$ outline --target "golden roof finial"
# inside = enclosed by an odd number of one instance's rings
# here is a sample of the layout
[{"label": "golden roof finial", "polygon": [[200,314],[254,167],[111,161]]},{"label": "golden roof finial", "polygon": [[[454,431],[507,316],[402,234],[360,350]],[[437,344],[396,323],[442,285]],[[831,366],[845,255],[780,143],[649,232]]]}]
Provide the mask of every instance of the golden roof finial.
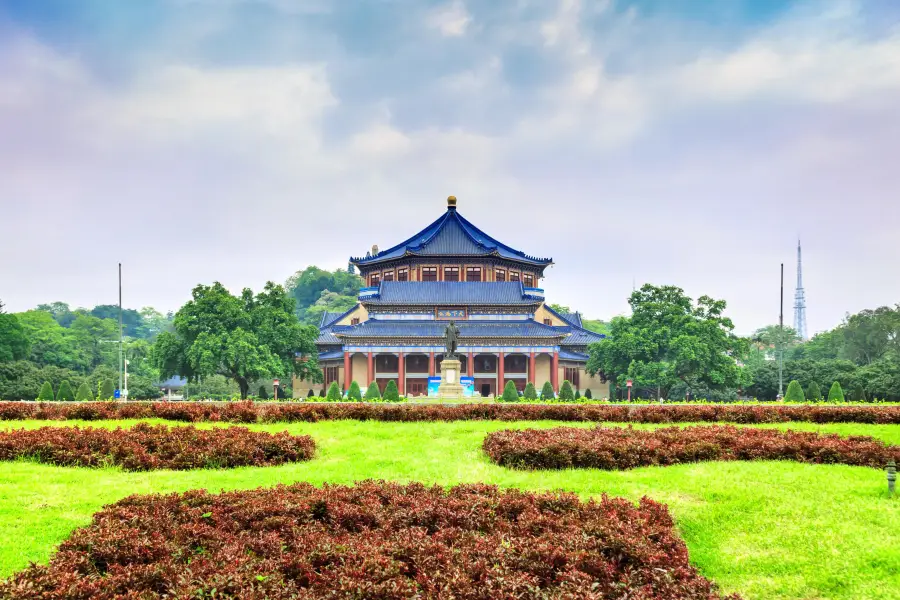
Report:
[{"label": "golden roof finial", "polygon": [[447,201],[448,207],[456,207],[457,204],[457,200],[455,196],[451,195],[452,196],[448,196]]}]

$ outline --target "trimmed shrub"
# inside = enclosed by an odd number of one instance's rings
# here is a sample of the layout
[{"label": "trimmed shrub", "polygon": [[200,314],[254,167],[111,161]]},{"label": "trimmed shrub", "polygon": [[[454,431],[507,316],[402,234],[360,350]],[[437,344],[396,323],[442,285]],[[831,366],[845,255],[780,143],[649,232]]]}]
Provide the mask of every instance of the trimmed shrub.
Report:
[{"label": "trimmed shrub", "polygon": [[374,381],[370,383],[364,396],[364,400],[369,401],[376,401],[381,400],[381,394],[377,383]]},{"label": "trimmed shrub", "polygon": [[805,397],[804,392],[798,381],[792,380],[788,386],[784,397],[784,401],[789,402],[805,402]]},{"label": "trimmed shrub", "polygon": [[326,396],[326,400],[331,401],[338,401],[342,400],[342,394],[341,390],[336,381],[333,381],[330,385],[327,392]]},{"label": "trimmed shrub", "polygon": [[555,394],[551,384],[549,381],[548,381],[543,384],[540,396],[540,400],[551,400],[555,399]]},{"label": "trimmed shrub", "polygon": [[562,401],[567,401],[569,402],[574,401],[575,398],[573,389],[571,384],[568,380],[564,380],[559,393],[559,399]]},{"label": "trimmed shrub", "polygon": [[457,598],[590,599],[633,597],[673,600],[716,600],[723,597],[689,562],[688,552],[665,505],[643,497],[637,506],[629,500],[604,496],[584,503],[572,493],[531,493],[476,484],[450,488],[366,481],[352,487],[326,484],[320,488],[307,483],[213,494],[200,490],[164,495],[132,496],[96,512],[89,526],[76,531],[62,543],[47,565],[33,564],[0,584],[0,597],[21,600],[41,597],[110,600],[127,596],[137,598],[181,598],[218,597],[271,600],[340,598],[423,599]]},{"label": "trimmed shrub", "polygon": [[268,397],[267,386],[263,385],[260,385],[257,397],[262,400],[264,400],[268,399]]},{"label": "trimmed shrub", "polygon": [[581,395],[579,390],[577,389],[575,389],[574,399],[577,401],[577,400],[581,399]]},{"label": "trimmed shrub", "polygon": [[80,385],[77,390],[76,395],[76,401],[82,402],[86,402],[91,401],[94,399],[89,385],[85,382]]},{"label": "trimmed shrub", "polygon": [[856,384],[853,388],[851,394],[851,400],[854,401],[864,402],[868,400],[867,399],[866,394],[863,388],[860,384]]},{"label": "trimmed shrub", "polygon": [[828,396],[828,402],[844,402],[844,396],[842,388],[838,381],[834,381],[830,389]]},{"label": "trimmed shrub", "polygon": [[68,380],[63,380],[60,384],[57,394],[57,401],[75,401],[75,395],[70,384]]},{"label": "trimmed shrub", "polygon": [[97,400],[110,400],[114,398],[115,389],[113,384],[111,380],[107,379],[102,379],[98,384],[98,391]]},{"label": "trimmed shrub", "polygon": [[54,393],[51,384],[46,380],[42,385],[36,400],[41,401],[54,401]]},{"label": "trimmed shrub", "polygon": [[355,380],[352,381],[347,395],[347,399],[351,401],[362,401],[362,396],[359,384]]},{"label": "trimmed shrub", "polygon": [[806,397],[810,400],[817,401],[822,400],[822,394],[817,384],[813,380],[808,386],[806,392]]},{"label": "trimmed shrub", "polygon": [[538,398],[537,392],[533,383],[528,382],[525,387],[523,394],[523,398],[527,400],[537,400]]},{"label": "trimmed shrub", "polygon": [[396,402],[400,400],[398,388],[396,382],[391,379],[387,384],[383,396],[383,400],[391,402]]},{"label": "trimmed shrub", "polygon": [[76,427],[45,427],[35,430],[16,430],[0,432],[0,460],[8,461],[23,458],[33,458],[39,462],[63,466],[99,467],[111,464],[120,466],[129,471],[143,471],[157,469],[227,468],[241,466],[268,466],[311,459],[316,445],[309,436],[293,436],[285,432],[275,434],[251,431],[243,427],[218,427],[207,430],[199,430],[192,426],[180,426],[172,427],[140,423],[129,429],[82,428]]},{"label": "trimmed shrub", "polygon": [[515,385],[513,381],[508,381],[505,386],[502,394],[501,399],[504,402],[518,402],[519,400],[518,392]]},{"label": "trimmed shrub", "polygon": [[590,388],[587,388],[585,392],[584,397],[586,399],[592,399],[592,393]]},{"label": "trimmed shrub", "polygon": [[791,460],[806,463],[834,463],[881,468],[889,459],[900,460],[900,446],[888,446],[876,439],[864,436],[842,437],[835,434],[828,434],[719,426],[671,427],[649,431],[623,427],[597,427],[593,429],[562,427],[540,430],[507,430],[490,433],[483,442],[483,450],[500,466],[531,469],[595,468],[617,470],[648,466],[710,461],[763,460]]},{"label": "trimmed shrub", "polygon": [[307,396],[307,398],[311,398],[315,397],[315,395],[313,389],[309,389]]}]

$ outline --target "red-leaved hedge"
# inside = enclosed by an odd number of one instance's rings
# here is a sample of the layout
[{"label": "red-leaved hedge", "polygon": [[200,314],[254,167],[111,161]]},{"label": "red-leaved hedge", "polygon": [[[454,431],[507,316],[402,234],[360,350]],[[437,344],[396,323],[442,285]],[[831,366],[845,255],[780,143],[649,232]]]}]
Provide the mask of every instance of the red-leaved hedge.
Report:
[{"label": "red-leaved hedge", "polygon": [[0,584],[0,597],[10,600],[146,598],[335,599],[552,599],[720,599],[713,585],[689,565],[687,548],[678,536],[666,507],[644,497],[638,507],[620,498],[583,503],[572,493],[535,494],[483,485],[465,485],[450,489],[369,481],[351,487],[327,485],[320,489],[306,483],[213,495],[203,491],[126,498],[94,515],[92,525],[74,532],[46,566],[33,565]]},{"label": "red-leaved hedge", "polygon": [[116,465],[131,471],[166,469],[228,468],[242,466],[267,466],[307,460],[314,456],[315,442],[308,436],[293,436],[285,432],[275,434],[251,431],[244,427],[218,427],[207,430],[199,430],[192,426],[170,427],[140,423],[129,429],[117,428],[113,430],[88,427],[44,427],[34,430],[0,431],[0,461],[27,458],[54,465],[91,467]]},{"label": "red-leaved hedge", "polygon": [[0,420],[35,419],[58,420],[74,419],[91,420],[137,418],[158,418],[186,422],[223,421],[241,423],[268,422],[308,422],[345,419],[401,422],[477,420],[554,420],[574,422],[669,423],[700,422],[729,422],[745,424],[786,422],[855,423],[900,424],[900,406],[734,405],[723,404],[705,405],[550,405],[528,404],[390,405],[374,403],[318,404],[288,403],[254,403],[250,401],[230,403],[189,402],[121,402],[51,403],[0,402]]},{"label": "red-leaved hedge", "polygon": [[900,461],[900,446],[889,446],[878,440],[865,436],[841,437],[837,435],[724,426],[669,427],[648,431],[625,427],[598,427],[590,429],[563,427],[549,429],[507,430],[490,433],[483,442],[483,449],[493,461],[503,466],[527,469],[595,468],[617,470],[646,466],[711,461],[756,460],[789,460],[807,463],[835,463],[882,468],[891,458]]}]

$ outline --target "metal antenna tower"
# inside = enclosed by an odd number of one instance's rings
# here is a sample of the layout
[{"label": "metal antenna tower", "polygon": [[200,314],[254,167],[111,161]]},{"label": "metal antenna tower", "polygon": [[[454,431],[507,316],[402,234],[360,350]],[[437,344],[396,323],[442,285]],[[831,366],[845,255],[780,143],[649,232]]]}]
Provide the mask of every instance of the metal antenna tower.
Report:
[{"label": "metal antenna tower", "polygon": [[797,257],[797,284],[795,293],[794,314],[794,328],[800,340],[804,341],[808,339],[807,332],[805,292],[802,281],[802,271],[801,248],[800,241],[798,238]]}]

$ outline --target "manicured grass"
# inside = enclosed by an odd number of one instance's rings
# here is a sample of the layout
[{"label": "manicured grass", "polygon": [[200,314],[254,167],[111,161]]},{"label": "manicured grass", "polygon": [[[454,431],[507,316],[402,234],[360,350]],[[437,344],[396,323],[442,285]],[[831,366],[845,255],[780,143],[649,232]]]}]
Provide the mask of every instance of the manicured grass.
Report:
[{"label": "manicured grass", "polygon": [[[638,499],[644,494],[668,504],[688,545],[693,563],[726,591],[742,593],[746,598],[838,599],[900,599],[900,499],[887,499],[885,472],[874,469],[829,465],[804,465],[786,462],[732,463],[705,463],[617,472],[589,470],[527,472],[504,469],[489,462],[479,449],[485,434],[499,429],[558,426],[551,422],[497,422],[405,423],[331,421],[315,423],[249,425],[255,430],[309,434],[315,438],[319,452],[313,461],[266,468],[245,468],[217,471],[127,473],[117,469],[81,469],[46,466],[28,462],[0,463],[0,576],[6,576],[32,561],[47,561],[54,547],[76,527],[86,525],[99,507],[131,494],[206,488],[212,490],[260,487],[296,481],[348,483],[369,478],[448,484],[482,482],[534,490],[566,489],[587,497],[604,493]],[[900,445],[900,425],[788,423],[769,427],[876,437]],[[35,428],[52,424],[45,421],[0,422],[0,428]],[[52,425],[129,426],[136,421],[65,422]]]}]

